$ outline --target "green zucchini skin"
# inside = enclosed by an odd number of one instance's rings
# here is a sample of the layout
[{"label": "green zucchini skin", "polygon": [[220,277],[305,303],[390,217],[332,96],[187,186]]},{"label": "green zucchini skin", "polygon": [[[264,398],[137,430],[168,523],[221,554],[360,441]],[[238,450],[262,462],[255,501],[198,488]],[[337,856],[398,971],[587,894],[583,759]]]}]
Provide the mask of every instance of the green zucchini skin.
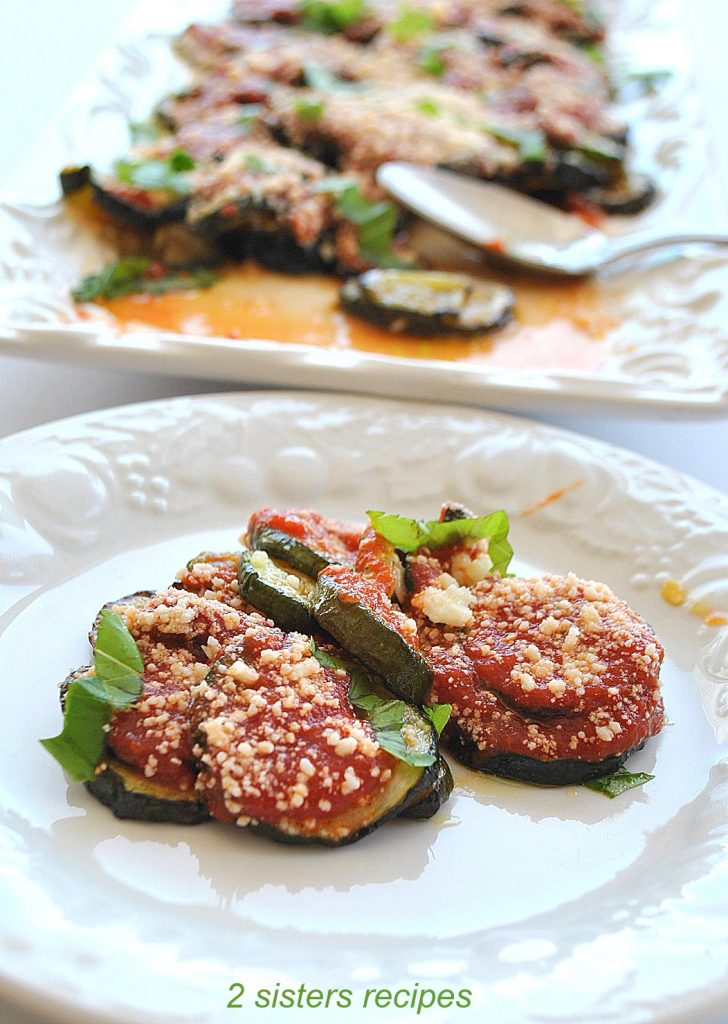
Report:
[{"label": "green zucchini skin", "polygon": [[631,754],[640,749],[643,744],[622,753],[608,757],[601,761],[596,762],[574,759],[562,759],[547,761],[516,754],[505,753],[493,755],[480,749],[470,739],[455,731],[451,722],[445,729],[442,739],[447,749],[463,763],[472,769],[516,781],[548,786],[578,785],[613,773],[622,767]]},{"label": "green zucchini skin", "polygon": [[102,771],[93,779],[86,783],[87,789],[118,818],[181,825],[194,825],[209,820],[209,814],[204,803],[191,795],[178,793],[172,788],[153,783],[141,773],[118,761],[109,760]]},{"label": "green zucchini skin", "polygon": [[428,819],[435,815],[449,798],[454,788],[454,781],[447,761],[440,755],[435,766],[437,770],[430,786],[423,789],[418,799],[414,799],[400,814],[400,817],[417,820],[423,820]]},{"label": "green zucchini skin", "polygon": [[321,570],[332,564],[334,560],[308,546],[304,542],[281,531],[270,527],[263,527],[253,531],[250,537],[250,543],[253,548],[265,551],[268,555],[289,565],[295,570],[314,579]]},{"label": "green zucchini skin", "polygon": [[[311,612],[311,596],[315,585],[313,579],[295,571],[284,563],[273,559],[265,552],[246,552],[240,556],[238,572],[240,593],[242,598],[284,630],[302,633],[309,635],[315,632],[317,627]],[[298,577],[302,584],[300,593],[273,577],[278,575],[276,570]],[[256,566],[256,555],[265,555],[273,571]]]},{"label": "green zucchini skin", "polygon": [[421,705],[424,701],[432,681],[432,671],[425,659],[391,626],[386,623],[361,601],[354,603],[342,602],[340,587],[330,578],[318,577],[312,608],[315,619],[324,630],[334,637],[343,649],[356,658],[369,670],[381,677],[389,690],[407,703]]}]

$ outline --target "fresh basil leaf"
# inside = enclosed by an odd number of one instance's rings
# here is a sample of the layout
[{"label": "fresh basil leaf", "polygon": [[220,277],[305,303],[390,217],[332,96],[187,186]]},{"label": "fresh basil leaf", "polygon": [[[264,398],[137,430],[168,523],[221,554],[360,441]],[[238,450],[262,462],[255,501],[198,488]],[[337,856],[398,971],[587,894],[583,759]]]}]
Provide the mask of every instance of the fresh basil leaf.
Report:
[{"label": "fresh basil leaf", "polygon": [[150,262],[147,258],[128,257],[107,265],[99,274],[87,276],[72,293],[74,299],[78,302],[92,301],[97,298],[114,298],[133,291],[135,282],[149,269]]},{"label": "fresh basil leaf", "polygon": [[174,172],[183,172],[193,170],[196,165],[195,160],[186,151],[177,148],[171,155],[168,162],[170,169]]},{"label": "fresh basil leaf", "polygon": [[441,735],[451,716],[452,708],[452,704],[435,704],[431,706],[424,706],[422,709],[425,715],[429,718],[438,737]]},{"label": "fresh basil leaf", "polygon": [[294,107],[295,113],[304,120],[309,121],[320,121],[324,112],[324,106],[322,101],[317,99],[300,99],[295,102]]},{"label": "fresh basil leaf", "polygon": [[139,161],[121,160],[114,165],[115,174],[121,182],[142,189],[152,191],[168,191],[180,197],[188,195],[190,191],[190,183],[184,175],[196,166],[194,159],[187,152],[177,148],[168,158]]},{"label": "fresh basil leaf", "polygon": [[66,694],[63,730],[58,736],[39,741],[75,781],[88,781],[94,777],[96,767],[103,754],[105,733],[104,728],[110,720],[112,709],[110,704],[100,698],[87,684],[92,682],[93,677],[78,679],[71,683]]},{"label": "fresh basil leaf", "polygon": [[303,24],[308,28],[327,33],[336,33],[344,30],[364,17],[367,13],[367,6],[365,0],[299,0],[298,9],[302,16]]},{"label": "fresh basil leaf", "polygon": [[172,274],[166,275],[162,277],[146,279],[139,290],[147,294],[157,295],[175,291],[180,291],[194,289],[205,289],[211,287],[218,279],[217,275],[207,269],[202,268],[188,273]]},{"label": "fresh basil leaf", "polygon": [[101,613],[94,646],[94,665],[97,679],[104,685],[108,702],[115,707],[123,707],[134,701],[142,690],[141,674],[144,668],[143,660],[138,647],[121,616],[117,613],[105,608]]},{"label": "fresh basil leaf", "polygon": [[432,116],[438,116],[441,112],[441,107],[435,100],[424,98],[417,102],[416,106],[419,111]]},{"label": "fresh basil leaf", "polygon": [[591,42],[579,46],[579,51],[599,66],[605,64],[605,55],[603,47],[599,43]]},{"label": "fresh basil leaf", "polygon": [[620,769],[611,775],[584,783],[585,788],[601,793],[612,799],[631,789],[642,785],[652,780],[654,776],[643,772],[631,773],[624,769]]},{"label": "fresh basil leaf", "polygon": [[391,249],[398,218],[397,208],[392,203],[385,201],[372,202],[364,197],[357,185],[353,185],[339,194],[336,209],[340,216],[357,226],[359,248],[362,258],[368,262],[380,266],[402,267],[408,265],[397,257]]},{"label": "fresh basil leaf", "polygon": [[111,264],[100,273],[86,277],[72,293],[75,302],[89,302],[99,298],[112,299],[135,293],[162,294],[166,292],[210,287],[217,279],[216,275],[204,268],[186,273],[167,274],[153,277],[146,276],[152,264],[148,259],[134,258],[127,258]]},{"label": "fresh basil leaf", "polygon": [[418,36],[432,31],[435,26],[434,20],[427,11],[405,6],[401,7],[398,17],[386,25],[386,32],[399,41],[408,41]]},{"label": "fresh basil leaf", "polygon": [[439,53],[439,48],[433,46],[429,46],[422,49],[417,58],[416,62],[419,69],[428,74],[434,77],[441,77],[446,70],[446,65]]},{"label": "fresh basil leaf", "polygon": [[344,669],[350,676],[348,697],[352,705],[365,713],[380,746],[397,758],[413,766],[427,766],[435,762],[436,757],[429,751],[416,750],[407,744],[405,730],[408,707],[402,700],[386,699],[373,692],[365,673],[342,660],[331,656],[316,646],[312,638],[310,644],[312,653],[322,666],[335,669]]},{"label": "fresh basil leaf", "polygon": [[447,522],[417,520],[395,514],[371,510],[367,513],[375,531],[386,540],[390,541],[395,547],[406,552],[414,551],[421,547],[438,547],[459,541],[489,539],[488,553],[495,571],[505,576],[513,554],[508,538],[509,522],[506,512],[500,510],[485,516],[452,520]]},{"label": "fresh basil leaf", "polygon": [[144,664],[140,651],[121,616],[109,609],[102,609],[94,646],[94,674],[78,677],[71,682],[66,693],[63,730],[58,736],[40,741],[75,781],[88,781],[94,777],[95,769],[103,754],[105,739],[105,727],[110,720],[114,710],[129,706],[138,698],[143,688],[142,675]]},{"label": "fresh basil leaf", "polygon": [[547,154],[546,137],[540,129],[520,129],[503,126],[485,126],[484,130],[495,138],[504,143],[516,146],[520,157],[523,162],[536,162],[541,163],[545,161]]}]

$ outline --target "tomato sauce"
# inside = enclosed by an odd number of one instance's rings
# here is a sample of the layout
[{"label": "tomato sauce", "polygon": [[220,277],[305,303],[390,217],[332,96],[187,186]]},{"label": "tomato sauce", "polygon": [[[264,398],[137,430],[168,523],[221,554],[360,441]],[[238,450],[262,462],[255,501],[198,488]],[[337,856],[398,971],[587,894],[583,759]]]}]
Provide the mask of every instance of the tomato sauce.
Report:
[{"label": "tomato sauce", "polygon": [[458,730],[488,757],[509,752],[544,760],[579,759],[594,762],[630,750],[661,729],[664,715],[658,680],[662,649],[649,626],[604,586],[570,576],[533,580],[488,578],[475,587],[474,622],[467,630],[454,630],[419,621],[425,656],[435,672],[431,699],[453,704],[452,730]]},{"label": "tomato sauce", "polygon": [[248,522],[247,536],[252,538],[254,534],[265,528],[276,530],[301,541],[309,547],[328,558],[349,564],[353,564],[361,535],[361,527],[330,518],[312,510],[281,510],[265,507],[253,513]]},{"label": "tomato sauce", "polygon": [[349,676],[345,672],[321,666],[312,653],[308,641],[267,625],[260,625],[235,642],[198,693],[193,712],[193,722],[202,739],[201,780],[203,793],[213,816],[224,821],[265,822],[285,829],[287,822],[321,836],[323,825],[369,803],[390,777],[396,760],[379,746],[369,722],[358,719],[348,698]]}]

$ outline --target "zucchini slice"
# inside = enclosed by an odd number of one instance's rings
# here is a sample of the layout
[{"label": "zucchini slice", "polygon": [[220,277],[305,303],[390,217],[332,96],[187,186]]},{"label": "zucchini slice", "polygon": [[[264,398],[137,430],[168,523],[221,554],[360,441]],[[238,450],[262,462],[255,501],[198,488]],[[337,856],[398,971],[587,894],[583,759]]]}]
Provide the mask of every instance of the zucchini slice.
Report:
[{"label": "zucchini slice", "polygon": [[318,575],[312,610],[319,625],[338,641],[341,646],[370,670],[381,677],[390,691],[408,703],[423,704],[432,679],[432,669],[407,636],[415,633],[407,629],[411,621],[393,605],[381,587],[343,566],[331,566]]},{"label": "zucchini slice", "polygon": [[448,763],[443,757],[439,756],[437,764],[437,770],[430,786],[423,789],[417,799],[413,801],[400,813],[400,817],[409,819],[424,820],[433,817],[448,799],[454,789],[454,781]]},{"label": "zucchini slice", "polygon": [[315,580],[293,569],[282,561],[272,559],[265,550],[244,551],[239,561],[239,584],[241,597],[284,630],[310,634],[316,631],[316,624],[311,611]]},{"label": "zucchini slice", "polygon": [[244,541],[252,548],[266,551],[270,556],[283,562],[304,575],[315,578],[321,570],[332,564],[343,564],[350,565],[354,563],[361,535],[361,529],[350,524],[324,516],[317,512],[305,509],[279,510],[263,507],[250,518]]},{"label": "zucchini slice", "polygon": [[559,786],[584,783],[613,773],[619,769],[631,755],[642,747],[642,743],[632,749],[596,762],[576,759],[557,759],[549,761],[516,754],[505,753],[494,755],[480,749],[467,736],[446,727],[442,739],[445,746],[465,765],[478,771],[517,781],[547,786]]},{"label": "zucchini slice", "polygon": [[647,175],[641,174],[625,175],[619,177],[616,182],[608,186],[589,190],[584,195],[585,199],[594,203],[608,214],[635,215],[646,209],[655,199],[657,192],[655,184]]},{"label": "zucchini slice", "polygon": [[[344,845],[357,841],[390,819],[431,798],[440,769],[434,728],[424,715],[413,707],[403,707],[400,735],[407,752],[430,764],[412,764],[387,753],[384,745],[371,746],[377,734],[373,726],[362,729],[368,713],[356,711],[349,697],[350,677],[343,669],[316,661],[304,638],[261,624],[233,642],[210,671],[193,705],[193,722],[197,731],[199,780],[213,817],[240,825],[282,843]],[[326,710],[325,716],[311,697],[313,693]],[[384,699],[386,710],[394,702]],[[388,734],[395,727],[387,721]]]},{"label": "zucchini slice", "polygon": [[377,269],[348,280],[341,289],[340,298],[344,309],[377,325],[398,333],[414,333],[420,335],[469,334],[493,330],[506,324],[512,317],[514,305],[513,291],[503,285],[477,280],[466,275],[436,271]]},{"label": "zucchini slice", "polygon": [[172,787],[164,785],[147,778],[139,771],[114,759],[109,759],[95,778],[86,783],[87,788],[101,803],[110,808],[117,818],[184,825],[199,824],[209,819],[209,813],[204,803],[188,792],[184,793]]}]

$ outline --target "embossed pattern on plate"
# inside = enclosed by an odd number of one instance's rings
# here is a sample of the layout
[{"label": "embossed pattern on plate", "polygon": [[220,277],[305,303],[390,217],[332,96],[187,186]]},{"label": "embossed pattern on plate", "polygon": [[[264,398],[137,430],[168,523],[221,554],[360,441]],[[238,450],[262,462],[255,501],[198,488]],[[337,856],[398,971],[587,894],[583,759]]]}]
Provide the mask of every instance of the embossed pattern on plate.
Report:
[{"label": "embossed pattern on plate", "polygon": [[[0,757],[0,992],[59,1021],[187,1023],[226,1020],[229,983],[353,988],[422,986],[472,989],[474,1006],[457,1020],[509,1024],[707,1021],[728,996],[728,778],[717,740],[728,739],[728,628],[708,628],[685,607],[670,607],[659,594],[663,579],[676,578],[702,606],[728,611],[728,499],[670,470],[596,441],[515,418],[422,404],[296,393],[250,393],[173,400],[89,414],[0,441],[0,648],[4,726]],[[447,809],[429,823],[396,823],[353,847],[335,851],[295,850],[214,825],[190,829],[118,822],[78,785],[70,785],[36,741],[58,728],[56,681],[87,656],[83,634],[100,603],[117,594],[164,583],[196,549],[232,546],[249,511],[261,502],[311,504],[335,515],[358,517],[371,506],[427,515],[445,495],[479,508],[508,508],[519,572],[568,571],[604,579],[651,621],[667,648],[663,687],[670,726],[631,762],[655,781],[612,802],[581,788],[545,790],[511,784],[456,768],[456,792]],[[447,1013],[430,1010],[427,1019],[445,1024]],[[346,1020],[371,1020],[353,1006]],[[381,1011],[388,1024],[402,1015]]]},{"label": "embossed pattern on plate", "polygon": [[[106,325],[79,322],[68,296],[69,286],[112,256],[107,247],[80,231],[57,201],[54,169],[69,163],[109,161],[126,147],[128,120],[144,117],[152,101],[181,77],[170,61],[166,32],[195,18],[213,19],[228,5],[165,1],[139,10],[130,22],[129,41],[106,53],[84,87],[72,101],[61,124],[43,143],[43,159],[31,160],[17,179],[34,202],[9,199],[0,204],[0,232],[7,240],[0,263],[0,348],[33,357],[227,380],[373,392],[381,394],[476,403],[555,403],[654,404],[689,408],[722,409],[728,404],[728,256],[706,252],[603,279],[604,304],[619,322],[604,342],[610,355],[595,372],[520,368],[515,370],[421,359],[409,359],[256,340],[236,341],[152,332],[120,336]],[[660,185],[660,200],[640,218],[612,218],[609,230],[619,233],[656,225],[703,228],[728,227],[725,197],[711,160],[679,21],[685,14],[676,0],[610,0],[604,4],[610,24],[615,73],[624,80],[632,70],[654,70],[654,53],[672,73],[656,92],[623,104],[625,118],[633,127],[636,167],[653,175]]]}]

